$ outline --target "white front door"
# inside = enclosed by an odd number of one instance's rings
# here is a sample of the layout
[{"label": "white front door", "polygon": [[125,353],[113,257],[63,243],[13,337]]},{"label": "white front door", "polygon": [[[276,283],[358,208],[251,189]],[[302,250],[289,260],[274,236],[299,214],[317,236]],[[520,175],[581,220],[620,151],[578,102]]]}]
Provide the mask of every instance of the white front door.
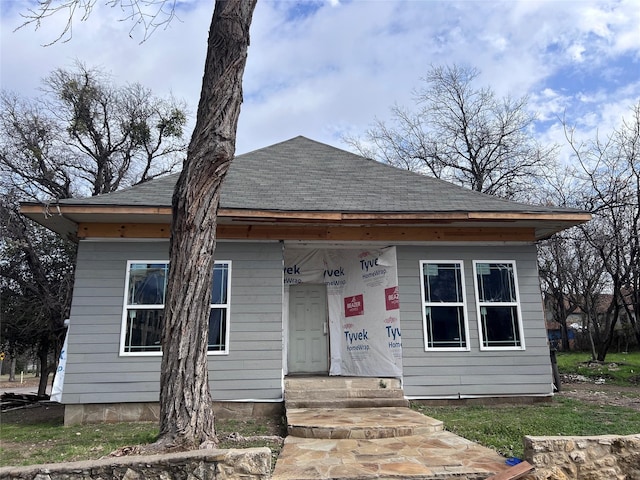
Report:
[{"label": "white front door", "polygon": [[308,284],[300,284],[289,287],[289,342],[288,369],[290,373],[326,373],[328,369],[328,335],[327,302],[326,287],[322,285]]}]

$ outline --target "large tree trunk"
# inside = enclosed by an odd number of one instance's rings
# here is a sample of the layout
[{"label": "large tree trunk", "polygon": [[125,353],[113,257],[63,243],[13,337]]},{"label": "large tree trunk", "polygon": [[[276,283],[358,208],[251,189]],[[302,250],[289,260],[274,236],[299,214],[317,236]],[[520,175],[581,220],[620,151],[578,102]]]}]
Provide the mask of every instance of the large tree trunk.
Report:
[{"label": "large tree trunk", "polygon": [[16,373],[16,366],[17,358],[15,354],[11,356],[10,361],[9,381],[11,382],[15,382],[16,380],[15,371]]},{"label": "large tree trunk", "polygon": [[589,343],[591,350],[592,361],[596,361],[597,359],[597,355],[593,332],[598,330],[595,324],[596,323],[591,322],[588,327],[588,335]]},{"label": "large tree trunk", "polygon": [[206,64],[196,124],[184,165],[173,195],[173,214],[170,250],[170,265],[162,340],[163,353],[161,369],[160,414],[160,435],[157,445],[163,448],[172,447],[194,448],[204,444],[216,444],[214,419],[208,382],[207,344],[217,213],[221,185],[235,153],[235,136],[242,98],[242,80],[249,41],[249,29],[256,0],[219,0],[216,4],[209,35]]},{"label": "large tree trunk", "polygon": [[553,297],[556,304],[556,308],[557,320],[560,324],[561,330],[561,347],[562,351],[568,352],[570,350],[569,343],[567,321],[568,314],[567,309],[565,305],[565,295],[563,289],[559,289]]},{"label": "large tree trunk", "polygon": [[620,312],[620,308],[617,304],[613,307],[608,309],[605,314],[608,317],[606,337],[599,347],[597,360],[601,362],[605,361],[607,354],[613,342],[615,334],[615,329]]},{"label": "large tree trunk", "polygon": [[561,318],[565,318],[564,319],[561,324],[561,331],[562,349],[564,352],[568,352],[571,350],[569,338],[569,330],[567,324],[567,316],[566,312]]}]

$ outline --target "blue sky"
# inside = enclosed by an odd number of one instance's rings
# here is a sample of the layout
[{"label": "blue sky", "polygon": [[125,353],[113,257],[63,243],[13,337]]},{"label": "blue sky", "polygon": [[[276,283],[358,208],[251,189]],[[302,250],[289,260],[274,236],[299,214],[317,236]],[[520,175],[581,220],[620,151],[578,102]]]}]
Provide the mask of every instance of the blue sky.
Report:
[{"label": "blue sky", "polygon": [[[593,137],[596,131],[605,134],[618,124],[640,98],[640,4],[638,0],[600,2],[587,0],[521,1],[358,1],[281,1],[259,0],[252,26],[251,46],[244,80],[245,97],[238,130],[237,147],[238,154],[301,135],[346,149],[340,138],[345,134],[361,135],[375,118],[386,119],[393,104],[411,106],[413,90],[419,87],[430,65],[457,64],[475,67],[482,72],[477,86],[490,86],[498,95],[529,96],[531,109],[541,118],[536,135],[542,143],[564,142],[558,117],[565,116],[585,141]],[[196,111],[205,55],[206,42],[213,5],[213,0],[179,0],[178,19],[141,44],[142,32],[132,30],[121,10],[107,7],[99,0],[90,19],[75,22],[71,40],[42,48],[57,36],[67,18],[50,18],[37,32],[30,26],[14,32],[21,23],[19,14],[29,4],[27,0],[1,0],[0,75],[2,88],[27,96],[37,95],[40,80],[56,67],[69,66],[77,59],[110,72],[117,83],[140,82],[162,97],[171,93],[186,100],[192,112]]]}]

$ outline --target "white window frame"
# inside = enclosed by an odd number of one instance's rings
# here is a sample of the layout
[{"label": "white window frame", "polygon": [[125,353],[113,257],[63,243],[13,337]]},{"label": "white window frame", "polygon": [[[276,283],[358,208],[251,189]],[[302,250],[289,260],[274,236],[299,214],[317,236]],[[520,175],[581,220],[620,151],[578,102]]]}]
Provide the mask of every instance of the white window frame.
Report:
[{"label": "white window frame", "polygon": [[226,303],[222,304],[210,304],[210,311],[214,309],[225,310],[225,344],[223,350],[208,350],[207,355],[227,355],[229,352],[230,336],[229,338],[230,333],[231,293],[232,263],[229,259],[224,261],[214,261],[214,265],[227,265],[227,282]]},{"label": "white window frame", "polygon": [[[133,308],[139,309],[164,310],[165,306],[164,304],[137,305],[128,303],[130,272],[132,264],[168,264],[168,260],[128,260],[126,265],[124,289],[123,309],[121,323],[119,354],[121,356],[150,357],[162,355],[162,351],[134,352],[129,352],[125,351],[125,347],[127,332],[127,323],[128,311]],[[228,265],[227,278],[227,286],[226,303],[222,304],[216,304],[210,303],[210,310],[215,308],[225,310],[225,346],[224,350],[209,350],[206,355],[228,355],[230,342],[231,286],[232,264],[231,260],[214,261],[215,265],[224,264]]]},{"label": "white window frame", "polygon": [[[497,351],[520,350],[526,350],[520,297],[520,289],[518,279],[516,260],[508,260],[500,259],[498,260],[473,260],[473,272],[474,290],[476,301],[476,312],[477,318],[480,348],[481,351]],[[515,307],[518,318],[515,326],[518,330],[520,341],[520,345],[491,346],[486,345],[485,332],[483,327],[482,308],[487,306],[500,307]],[[512,267],[515,297],[515,301],[509,302],[489,302],[480,300],[480,293],[478,281],[478,264],[507,264]]]},{"label": "white window frame", "polygon": [[[467,307],[467,299],[465,283],[464,264],[463,260],[420,260],[420,281],[422,320],[423,328],[424,347],[425,351],[436,352],[470,351],[470,341],[468,320]],[[465,347],[457,347],[429,346],[429,333],[427,327],[427,321],[426,308],[431,306],[452,307],[462,307],[463,320],[462,325],[463,330],[462,332],[465,336]],[[458,265],[460,272],[462,302],[428,302],[425,293],[424,268],[428,264],[435,265]]]}]

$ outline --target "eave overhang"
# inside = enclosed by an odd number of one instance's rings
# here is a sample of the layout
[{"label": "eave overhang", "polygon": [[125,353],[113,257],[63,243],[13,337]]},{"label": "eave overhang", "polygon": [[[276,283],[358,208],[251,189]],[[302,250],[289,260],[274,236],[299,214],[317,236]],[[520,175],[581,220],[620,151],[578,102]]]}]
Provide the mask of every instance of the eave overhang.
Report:
[{"label": "eave overhang", "polygon": [[[531,211],[505,212],[480,211],[468,212],[449,211],[445,212],[377,212],[283,211],[231,209],[219,208],[217,235],[219,239],[317,240],[346,241],[352,240],[393,241],[538,241],[549,237],[555,233],[590,220],[592,215],[584,212],[561,210],[557,212],[536,211],[533,206]],[[20,210],[22,214],[61,235],[75,240],[94,238],[166,238],[170,237],[171,208],[166,206],[59,205],[23,203]]]}]

